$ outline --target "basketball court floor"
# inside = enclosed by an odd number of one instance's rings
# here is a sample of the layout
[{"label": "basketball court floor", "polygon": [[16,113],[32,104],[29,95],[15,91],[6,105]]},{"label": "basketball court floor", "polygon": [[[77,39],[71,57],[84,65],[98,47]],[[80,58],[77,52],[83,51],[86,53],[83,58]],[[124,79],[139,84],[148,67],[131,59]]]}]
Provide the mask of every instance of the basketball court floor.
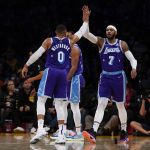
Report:
[{"label": "basketball court floor", "polygon": [[40,141],[36,144],[30,144],[29,141],[31,137],[30,138],[30,134],[8,134],[0,133],[0,150],[150,150],[150,137],[143,137],[129,136],[130,142],[127,144],[122,145],[116,144],[115,143],[114,137],[105,136],[99,137],[97,137],[97,143],[95,144],[91,144],[86,141],[73,141],[75,142],[67,141],[68,142],[64,145],[61,145],[55,144],[53,140],[51,140],[47,137],[45,137]]}]

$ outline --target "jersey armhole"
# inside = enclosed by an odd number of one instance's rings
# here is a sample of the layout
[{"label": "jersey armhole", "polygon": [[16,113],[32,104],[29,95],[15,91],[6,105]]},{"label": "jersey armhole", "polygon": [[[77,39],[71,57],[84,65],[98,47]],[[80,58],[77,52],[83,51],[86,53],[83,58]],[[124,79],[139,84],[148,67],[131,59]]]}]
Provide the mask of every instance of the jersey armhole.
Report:
[{"label": "jersey armhole", "polygon": [[106,40],[107,39],[103,38],[104,40],[103,44],[101,48],[99,48],[99,52],[100,54],[103,50],[104,46],[106,42]]},{"label": "jersey armhole", "polygon": [[71,44],[71,41],[68,37],[69,45]]},{"label": "jersey armhole", "polygon": [[124,52],[121,45],[121,40],[119,40],[119,46],[122,52],[123,54]]},{"label": "jersey armhole", "polygon": [[51,46],[53,42],[53,40],[52,36],[50,39],[51,41]]}]

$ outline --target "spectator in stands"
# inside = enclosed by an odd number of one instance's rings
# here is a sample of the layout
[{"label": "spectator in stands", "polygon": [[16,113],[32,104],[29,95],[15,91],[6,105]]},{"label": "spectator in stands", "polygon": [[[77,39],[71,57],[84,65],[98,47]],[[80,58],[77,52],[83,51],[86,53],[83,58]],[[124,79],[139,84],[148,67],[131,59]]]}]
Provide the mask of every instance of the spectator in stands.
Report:
[{"label": "spectator in stands", "polygon": [[9,80],[7,83],[7,90],[5,94],[1,110],[1,122],[4,127],[5,121],[7,119],[11,119],[16,127],[14,130],[14,132],[24,132],[24,130],[21,126],[20,128],[20,121],[18,115],[18,99],[19,101],[18,97],[19,99],[18,95],[18,91],[16,91],[15,86],[15,84],[13,80]]},{"label": "spectator in stands", "polygon": [[81,94],[80,110],[81,114],[81,118],[82,130],[86,129],[85,128],[85,117],[88,115],[94,116],[95,115],[95,111],[97,107],[97,96],[96,91],[97,91],[95,87],[92,86],[92,84],[89,84],[87,87],[82,89]]},{"label": "spectator in stands", "polygon": [[2,131],[4,127],[3,124],[4,126],[2,116],[1,112],[2,113],[1,109],[3,109],[4,97],[4,93],[2,89],[2,85],[4,85],[0,83],[0,128]]},{"label": "spectator in stands", "polygon": [[[36,124],[37,121],[36,116],[35,114],[34,116],[34,112],[36,108],[35,106],[34,108],[34,102],[36,98],[36,92],[34,87],[33,87],[31,82],[28,82],[27,80],[23,82],[23,84],[22,88],[19,93],[19,113],[21,121],[22,122],[33,122],[33,128],[35,123]],[[31,132],[34,132],[36,131],[36,129],[33,131]]]},{"label": "spectator in stands", "polygon": [[[100,126],[99,127],[97,134],[98,135],[111,135],[113,131],[113,134],[118,134],[119,123],[119,119],[118,117],[116,105],[110,100],[109,101],[106,108],[104,113],[104,117],[102,122]],[[92,127],[94,120],[94,115],[87,115],[85,118],[85,130],[90,129]],[[96,109],[95,110],[96,112]]]},{"label": "spectator in stands", "polygon": [[137,120],[138,116],[138,104],[136,100],[137,100],[137,98],[136,91],[132,88],[130,83],[127,83],[126,92],[126,97],[125,106],[127,113],[127,124],[128,134],[131,134],[132,132],[132,128],[130,126],[130,122],[133,121]]},{"label": "spectator in stands", "polygon": [[150,94],[149,94],[144,98],[142,99],[140,111],[139,110],[140,117],[138,123],[137,121],[133,121],[130,123],[131,127],[137,131],[139,132],[136,132],[140,135],[145,135],[149,136],[150,134]]}]

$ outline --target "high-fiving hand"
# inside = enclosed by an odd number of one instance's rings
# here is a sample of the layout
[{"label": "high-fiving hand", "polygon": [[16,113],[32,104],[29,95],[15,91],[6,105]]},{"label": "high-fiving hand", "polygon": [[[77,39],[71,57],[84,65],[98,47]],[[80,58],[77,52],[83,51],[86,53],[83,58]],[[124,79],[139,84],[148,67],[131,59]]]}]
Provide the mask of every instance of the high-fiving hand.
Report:
[{"label": "high-fiving hand", "polygon": [[83,15],[83,21],[89,22],[87,21],[89,21],[89,17],[91,12],[91,9],[90,11],[87,5],[85,5],[82,7]]}]

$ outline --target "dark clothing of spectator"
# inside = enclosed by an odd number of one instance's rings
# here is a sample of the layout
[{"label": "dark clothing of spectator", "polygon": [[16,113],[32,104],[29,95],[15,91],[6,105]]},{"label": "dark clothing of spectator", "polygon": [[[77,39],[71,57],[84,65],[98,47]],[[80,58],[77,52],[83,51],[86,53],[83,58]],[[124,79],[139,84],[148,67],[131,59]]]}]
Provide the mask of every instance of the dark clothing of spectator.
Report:
[{"label": "dark clothing of spectator", "polygon": [[19,96],[19,110],[20,118],[22,122],[33,122],[33,124],[36,124],[37,120],[35,116],[34,118],[34,116],[35,102],[37,97],[35,91],[34,87],[33,89],[32,87],[31,90],[27,93],[28,92],[24,92],[26,91],[22,89],[21,91],[20,89]]},{"label": "dark clothing of spectator", "polygon": [[11,95],[7,93],[4,97],[4,98],[3,102],[1,102],[1,116],[0,123],[1,121],[1,126],[4,126],[5,120],[8,119],[12,119],[14,124],[16,125],[14,126],[20,126],[20,121],[18,115],[18,100],[19,102],[18,92],[16,91]]}]

